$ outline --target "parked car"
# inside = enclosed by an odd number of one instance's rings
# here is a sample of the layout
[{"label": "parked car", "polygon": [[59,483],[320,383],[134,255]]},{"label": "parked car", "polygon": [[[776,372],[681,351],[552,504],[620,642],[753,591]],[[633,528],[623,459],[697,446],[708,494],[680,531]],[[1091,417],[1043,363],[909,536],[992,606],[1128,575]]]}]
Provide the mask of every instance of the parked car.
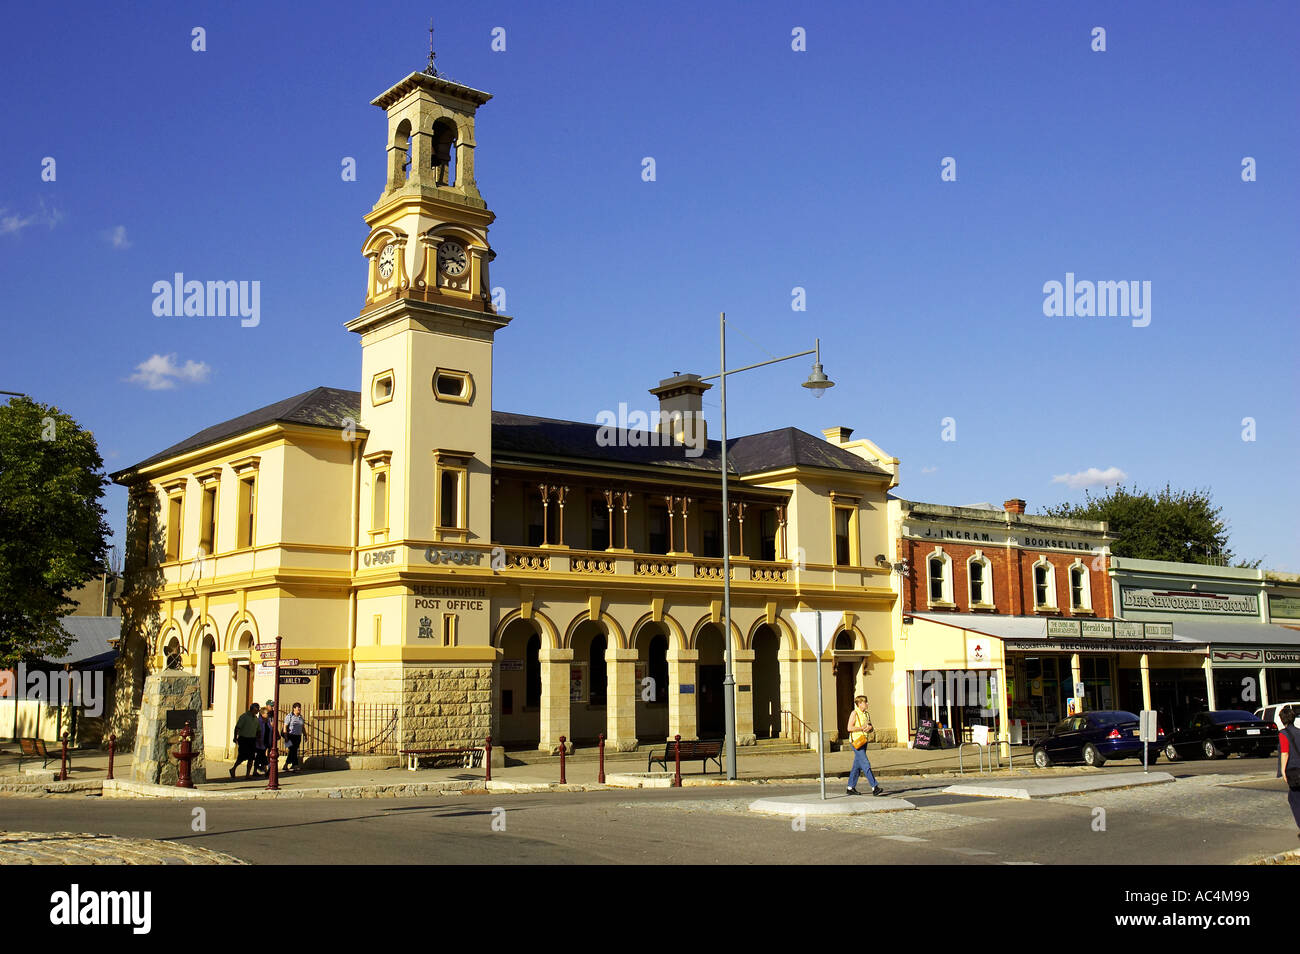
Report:
[{"label": "parked car", "polygon": [[[1055,725],[1046,736],[1034,743],[1033,750],[1035,766],[1046,767],[1058,762],[1081,761],[1088,765],[1100,767],[1110,760],[1129,758],[1141,759],[1143,745],[1139,736],[1139,717],[1131,712],[1120,710],[1099,710],[1066,718]],[[1164,741],[1147,743],[1148,758],[1151,763],[1157,760]]]},{"label": "parked car", "polygon": [[1202,711],[1194,716],[1186,728],[1172,732],[1166,740],[1164,752],[1170,761],[1196,754],[1207,759],[1214,759],[1234,752],[1261,757],[1269,756],[1277,745],[1278,730],[1273,722],[1258,718],[1252,713],[1242,710]]},{"label": "parked car", "polygon": [[1271,704],[1254,712],[1255,719],[1271,722],[1280,730],[1282,726],[1279,716],[1282,709],[1288,706],[1292,707],[1296,712],[1300,716],[1300,702],[1281,702]]}]

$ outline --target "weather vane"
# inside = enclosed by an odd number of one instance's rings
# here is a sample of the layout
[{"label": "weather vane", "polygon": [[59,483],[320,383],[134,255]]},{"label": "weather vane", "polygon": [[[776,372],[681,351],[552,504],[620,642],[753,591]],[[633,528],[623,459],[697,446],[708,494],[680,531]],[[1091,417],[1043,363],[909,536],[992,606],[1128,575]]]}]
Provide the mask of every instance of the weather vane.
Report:
[{"label": "weather vane", "polygon": [[435,65],[435,60],[436,54],[434,50],[433,40],[434,30],[432,17],[431,17],[429,30],[430,38],[430,46],[428,66],[425,71],[428,75],[436,77],[439,75]]}]

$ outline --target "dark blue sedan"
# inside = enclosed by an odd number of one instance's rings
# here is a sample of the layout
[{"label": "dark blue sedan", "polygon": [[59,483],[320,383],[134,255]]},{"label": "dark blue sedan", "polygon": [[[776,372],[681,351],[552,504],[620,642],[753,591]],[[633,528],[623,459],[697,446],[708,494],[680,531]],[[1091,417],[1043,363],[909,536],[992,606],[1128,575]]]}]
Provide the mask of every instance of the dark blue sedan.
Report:
[{"label": "dark blue sedan", "polygon": [[[1034,762],[1038,767],[1048,767],[1057,762],[1083,762],[1088,765],[1100,767],[1109,760],[1129,758],[1142,759],[1142,744],[1139,735],[1139,717],[1131,712],[1120,710],[1098,710],[1067,718],[1056,724],[1047,735],[1033,744]],[[1147,743],[1148,762],[1155,762],[1164,743],[1162,741]]]}]

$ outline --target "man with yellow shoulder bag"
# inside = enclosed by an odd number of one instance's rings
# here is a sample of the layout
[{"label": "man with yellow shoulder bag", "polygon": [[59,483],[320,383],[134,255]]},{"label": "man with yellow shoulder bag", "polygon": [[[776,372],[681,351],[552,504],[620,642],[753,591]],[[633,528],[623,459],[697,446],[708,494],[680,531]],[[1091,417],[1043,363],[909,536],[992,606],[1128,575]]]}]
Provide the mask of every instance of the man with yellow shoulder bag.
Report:
[{"label": "man with yellow shoulder bag", "polygon": [[866,752],[866,747],[870,737],[875,735],[867,709],[867,696],[860,695],[855,698],[855,708],[846,727],[854,749],[854,759],[848,782],[847,795],[860,795],[856,788],[858,777],[863,775],[872,787],[872,794],[878,796],[884,793],[874,777]]}]

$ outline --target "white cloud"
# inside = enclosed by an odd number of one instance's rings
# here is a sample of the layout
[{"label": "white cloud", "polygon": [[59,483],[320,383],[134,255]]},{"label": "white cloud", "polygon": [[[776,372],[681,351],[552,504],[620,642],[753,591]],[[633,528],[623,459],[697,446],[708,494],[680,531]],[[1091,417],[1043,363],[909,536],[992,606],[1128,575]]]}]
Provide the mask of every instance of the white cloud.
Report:
[{"label": "white cloud", "polygon": [[52,228],[63,218],[62,213],[56,209],[50,209],[42,198],[37,210],[26,216],[8,214],[7,208],[0,208],[0,235],[9,234],[15,234],[34,224],[44,224]]},{"label": "white cloud", "polygon": [[118,225],[105,233],[105,238],[114,249],[126,249],[130,248],[132,244],[127,237],[126,233],[126,229],[124,225]]},{"label": "white cloud", "polygon": [[924,466],[920,468],[920,473],[924,475],[933,473],[939,470],[939,466]]},{"label": "white cloud", "polygon": [[139,384],[150,390],[162,390],[175,388],[177,380],[189,383],[203,383],[209,378],[211,368],[205,363],[188,360],[182,365],[178,365],[176,353],[165,355],[155,354],[137,366],[136,373],[126,380]]},{"label": "white cloud", "polygon": [[1063,474],[1055,475],[1052,479],[1052,483],[1063,483],[1073,489],[1081,489],[1119,483],[1127,479],[1127,474],[1117,467],[1111,466],[1104,470],[1094,467],[1072,474]]}]

